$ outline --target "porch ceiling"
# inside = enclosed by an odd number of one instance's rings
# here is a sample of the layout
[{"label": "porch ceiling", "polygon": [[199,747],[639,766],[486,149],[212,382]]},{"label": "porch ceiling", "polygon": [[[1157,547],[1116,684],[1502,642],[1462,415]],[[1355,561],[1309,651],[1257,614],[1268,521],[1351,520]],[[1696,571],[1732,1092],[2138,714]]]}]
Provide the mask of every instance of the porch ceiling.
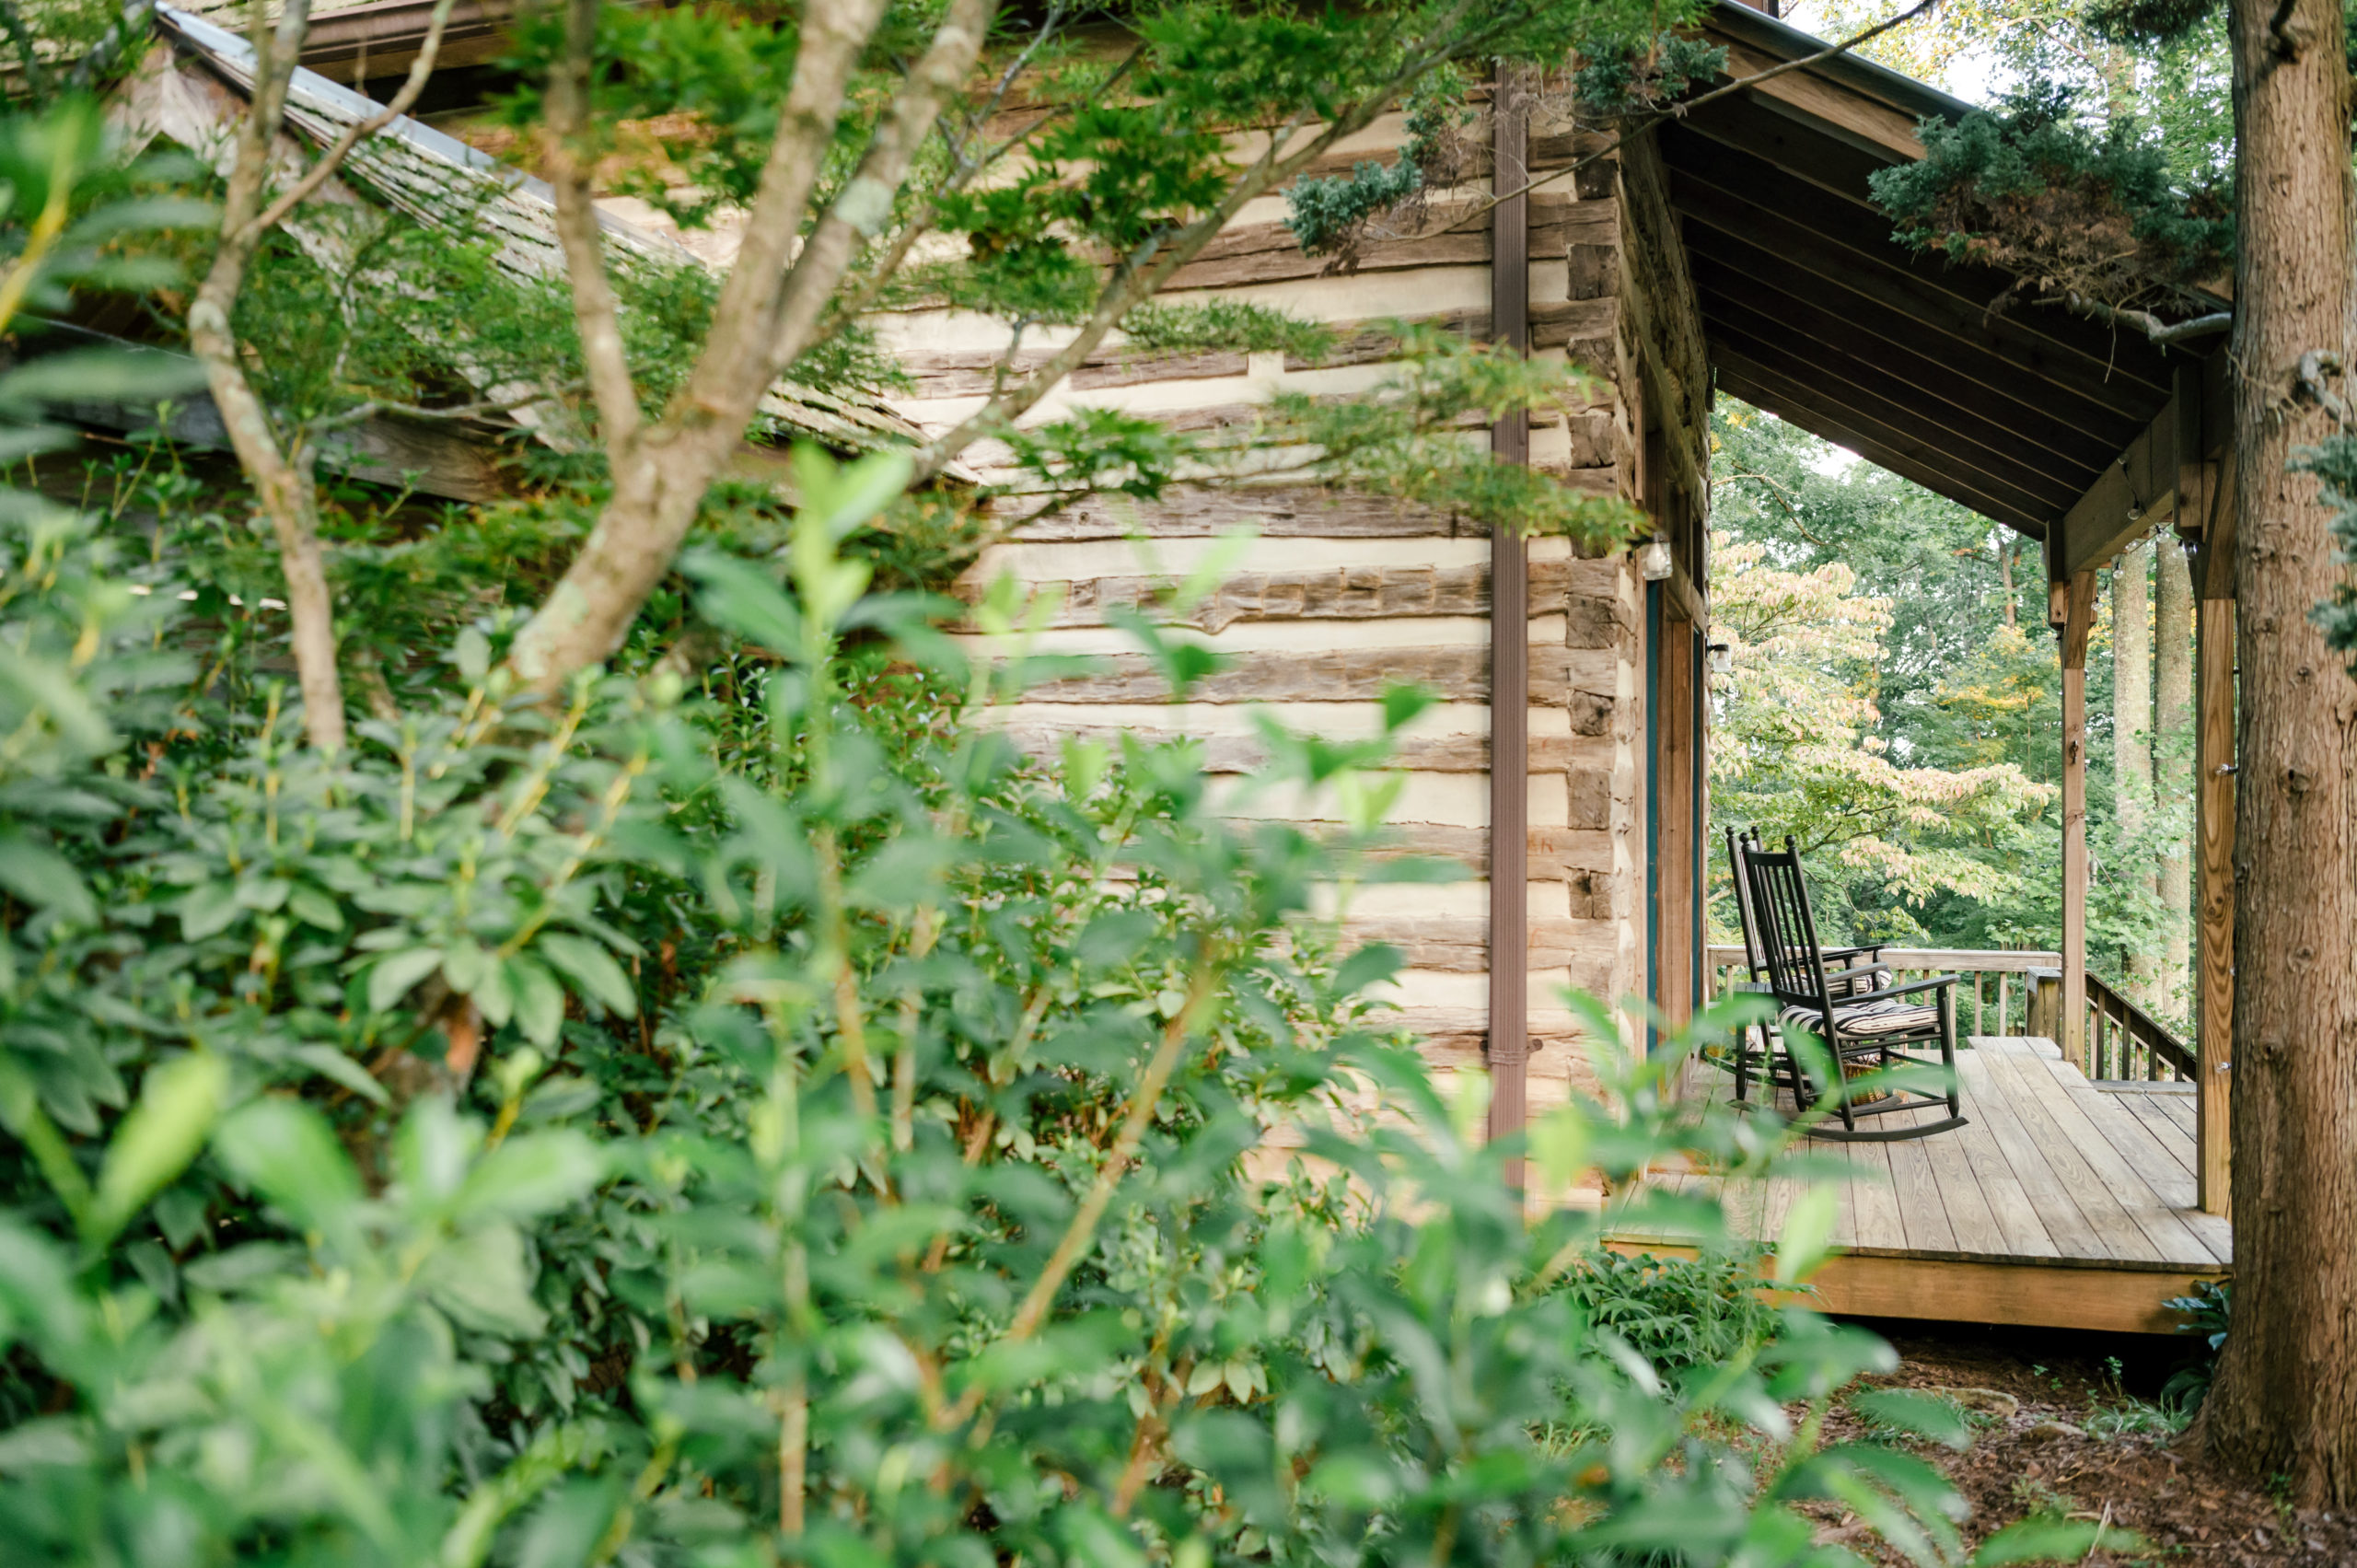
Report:
[{"label": "porch ceiling", "polygon": [[[2027,536],[2047,540],[2057,576],[2079,568],[2175,491],[2175,446],[2156,463],[2154,433],[2176,430],[2181,367],[2198,364],[2193,354],[2036,305],[1991,308],[2015,284],[2009,273],[1918,255],[1891,239],[1891,221],[1870,201],[1869,173],[1922,156],[1912,127],[1924,117],[1961,118],[1971,106],[1869,62],[1840,56],[1699,109],[1658,132],[1717,381],[1728,391]],[[1730,52],[1730,73],[1742,76],[1819,51],[1824,43],[1733,0],[1723,0],[1706,28]]]}]

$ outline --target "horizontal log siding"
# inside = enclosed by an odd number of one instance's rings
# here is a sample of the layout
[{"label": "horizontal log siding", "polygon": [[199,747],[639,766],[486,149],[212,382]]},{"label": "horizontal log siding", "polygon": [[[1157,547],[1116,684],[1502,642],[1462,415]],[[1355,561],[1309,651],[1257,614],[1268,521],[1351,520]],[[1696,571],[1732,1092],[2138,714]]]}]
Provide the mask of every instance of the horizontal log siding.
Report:
[{"label": "horizontal log siding", "polygon": [[[1239,784],[1266,761],[1251,708],[1343,738],[1373,733],[1387,686],[1419,680],[1441,694],[1394,753],[1409,782],[1382,857],[1439,854],[1460,862],[1467,877],[1451,885],[1375,885],[1355,894],[1346,929],[1355,940],[1391,942],[1405,957],[1393,1020],[1425,1036],[1429,1058],[1444,1071],[1480,1064],[1486,1038],[1488,678],[1489,574],[1484,529],[1391,498],[1271,484],[1217,489],[1179,486],[1153,502],[1101,497],[1042,516],[1017,500],[1001,503],[1007,543],[986,552],[960,587],[971,599],[1004,571],[1061,598],[1039,645],[1092,655],[1087,670],[1033,689],[995,719],[1026,752],[1051,759],[1068,737],[1194,743],[1213,773]],[[1529,942],[1534,1115],[1589,1080],[1562,985],[1618,997],[1641,987],[1643,590],[1626,556],[1582,560],[1562,541],[1534,541],[1531,570]],[[1376,243],[1344,273],[1298,253],[1274,203],[1259,203],[1178,279],[1178,288],[1261,300],[1331,325],[1336,347],[1314,363],[1273,354],[1153,354],[1111,343],[1090,358],[1034,418],[1086,404],[1130,408],[1188,428],[1242,422],[1279,387],[1345,399],[1374,384],[1396,343],[1386,323],[1405,317],[1478,337],[1488,333],[1489,223],[1480,216],[1453,231],[1483,192],[1437,191],[1425,233]],[[1594,404],[1533,428],[1533,462],[1587,490],[1634,494],[1635,431],[1623,393],[1638,347],[1620,268],[1624,227],[1618,160],[1607,160],[1539,193],[1532,207],[1533,352],[1573,359],[1602,373]],[[1232,660],[1176,707],[1143,656],[1111,649],[1110,613],[1150,607],[1202,558],[1210,540],[1242,527],[1259,535],[1234,575],[1184,619]],[[887,319],[882,328],[917,386],[911,416],[939,427],[969,412],[992,389],[998,329],[948,315]],[[1559,168],[1594,143],[1534,129],[1534,168]],[[1017,365],[1042,363],[1059,340],[1043,334]],[[1356,145],[1338,167],[1387,152]],[[1238,810],[1285,809],[1240,794]],[[1575,289],[1575,257],[1591,282]]]}]

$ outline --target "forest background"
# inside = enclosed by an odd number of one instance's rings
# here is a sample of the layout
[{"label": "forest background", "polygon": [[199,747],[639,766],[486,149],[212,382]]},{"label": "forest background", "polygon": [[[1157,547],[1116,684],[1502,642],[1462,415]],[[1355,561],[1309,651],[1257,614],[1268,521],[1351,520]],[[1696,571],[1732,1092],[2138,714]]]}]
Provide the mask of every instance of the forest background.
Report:
[{"label": "forest background", "polygon": [[[1760,412],[1722,397],[1713,423],[1713,636],[1731,656],[1714,701],[1711,762],[1713,827],[1757,827],[1773,842],[1790,832],[1813,858],[1819,920],[1847,938],[1933,947],[2056,950],[2061,943],[2060,645],[2046,626],[2040,546]],[[2090,964],[2108,981],[2182,1033],[2191,1008],[2192,602],[2183,550],[2161,517],[2154,533],[2111,563],[2103,577],[2089,658]],[[1917,25],[1868,41],[1860,52],[1970,99],[2022,110],[2008,95],[2033,82],[2071,91],[2064,111],[2095,134],[2153,149],[2185,187],[2217,181],[2230,168],[2231,133],[2226,36],[2217,17],[2180,44],[2131,51],[2096,36],[2078,6],[1951,0]],[[1864,5],[1814,0],[1788,18],[1820,36],[1845,37],[1871,18]],[[1713,844],[1712,940],[1736,941],[1723,834]]]}]

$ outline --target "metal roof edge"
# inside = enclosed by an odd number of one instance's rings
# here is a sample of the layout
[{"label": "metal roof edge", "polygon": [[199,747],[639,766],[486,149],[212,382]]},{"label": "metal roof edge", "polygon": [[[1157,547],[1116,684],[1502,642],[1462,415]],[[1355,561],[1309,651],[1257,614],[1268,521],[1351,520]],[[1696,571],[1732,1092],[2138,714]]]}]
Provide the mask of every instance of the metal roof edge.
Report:
[{"label": "metal roof edge", "polygon": [[[1955,122],[1981,108],[1882,64],[1848,52],[1805,68],[1811,73],[1922,119],[1938,118]],[[1817,38],[1737,0],[1717,0],[1703,26],[1785,62],[1820,52],[1837,41]]]}]

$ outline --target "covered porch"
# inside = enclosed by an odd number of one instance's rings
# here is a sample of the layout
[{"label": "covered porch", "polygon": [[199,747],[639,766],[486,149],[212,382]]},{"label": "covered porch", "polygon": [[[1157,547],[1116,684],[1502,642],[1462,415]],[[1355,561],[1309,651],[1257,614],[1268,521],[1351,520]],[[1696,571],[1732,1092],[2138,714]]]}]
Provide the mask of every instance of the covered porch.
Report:
[{"label": "covered porch", "polygon": [[[1852,1167],[1837,1187],[1836,1256],[1813,1280],[1822,1309],[1851,1315],[2170,1333],[2179,1320],[2164,1304],[2232,1271],[2231,1225],[2197,1204],[2197,1119],[2191,1084],[2086,1077],[2049,1039],[2018,1035],[1969,1037],[1958,1056],[1965,1127],[1916,1141],[1827,1144],[1811,1151]],[[1651,1179],[1658,1188],[1721,1199],[1736,1234],[1772,1245],[1801,1182],[1736,1182],[1708,1172],[1665,1171]],[[1634,1252],[1678,1246],[1678,1237],[1623,1227],[1613,1232],[1615,1246]],[[1697,1088],[1730,1099],[1732,1078],[1707,1069]]]},{"label": "covered porch", "polygon": [[[2062,709],[2061,947],[2053,953],[1926,952],[1887,956],[1901,973],[1957,970],[1964,1129],[1910,1143],[1826,1147],[1854,1172],[1840,1193],[1840,1255],[1818,1279],[1823,1307],[1860,1314],[2167,1332],[2177,1321],[2160,1304],[2232,1269],[2227,1103],[2231,1071],[2235,687],[2232,516],[2223,339],[2162,347],[2134,332],[2012,298],[2021,281],[1995,270],[1920,255],[1896,242],[1867,186],[1871,173],[1923,156],[1920,122],[1960,120],[1971,106],[1864,60],[1843,56],[1807,64],[1663,126],[1657,143],[1715,386],[2041,544],[2047,568],[2048,620],[2060,643]],[[2087,659],[2099,572],[2123,547],[2156,530],[2189,549],[2197,612],[2195,821],[2197,993],[2192,1040],[2178,1040],[2088,970]],[[1671,1016],[1744,975],[1742,949],[1704,947],[1701,845],[1679,842],[1677,866],[1655,875],[1655,998]],[[1736,0],[1723,0],[1709,26],[1739,76],[1814,55],[1824,44]],[[1706,1171],[1660,1176],[1678,1189],[1722,1194],[1755,1236],[1773,1239],[1793,1195],[1790,1183],[1736,1191]],[[1676,1238],[1622,1234],[1615,1245],[1659,1249]],[[1731,1079],[1712,1073],[1697,1090],[1731,1094]],[[1707,571],[1695,585],[1707,617]]]}]

